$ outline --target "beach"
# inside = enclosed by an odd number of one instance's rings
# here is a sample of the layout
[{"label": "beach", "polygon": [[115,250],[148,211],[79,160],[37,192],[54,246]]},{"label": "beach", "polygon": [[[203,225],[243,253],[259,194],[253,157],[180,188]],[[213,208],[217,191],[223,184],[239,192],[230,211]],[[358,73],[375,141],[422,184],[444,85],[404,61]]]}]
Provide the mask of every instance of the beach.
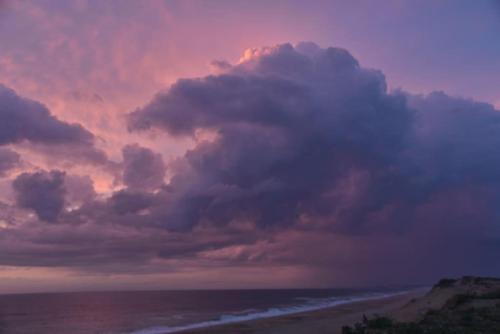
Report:
[{"label": "beach", "polygon": [[369,317],[375,315],[388,315],[392,317],[406,320],[414,316],[415,310],[408,306],[413,300],[422,296],[428,291],[426,290],[420,290],[387,297],[355,302],[318,310],[268,318],[235,323],[192,330],[183,331],[182,334],[294,334],[340,334],[342,326],[347,325],[351,325],[361,320],[364,314]]}]

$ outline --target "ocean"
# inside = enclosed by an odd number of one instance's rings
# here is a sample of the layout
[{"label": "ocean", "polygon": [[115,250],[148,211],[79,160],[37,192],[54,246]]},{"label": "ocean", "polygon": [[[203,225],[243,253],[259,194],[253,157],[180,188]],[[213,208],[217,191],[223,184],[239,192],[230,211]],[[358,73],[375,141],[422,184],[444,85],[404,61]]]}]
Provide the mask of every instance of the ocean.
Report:
[{"label": "ocean", "polygon": [[400,289],[282,289],[278,290],[237,290],[157,291],[99,292],[52,293],[34,294],[0,295],[0,334],[7,334],[149,334],[172,333],[187,329],[200,328],[214,325],[275,316],[323,308],[355,301],[389,296],[404,291]]}]

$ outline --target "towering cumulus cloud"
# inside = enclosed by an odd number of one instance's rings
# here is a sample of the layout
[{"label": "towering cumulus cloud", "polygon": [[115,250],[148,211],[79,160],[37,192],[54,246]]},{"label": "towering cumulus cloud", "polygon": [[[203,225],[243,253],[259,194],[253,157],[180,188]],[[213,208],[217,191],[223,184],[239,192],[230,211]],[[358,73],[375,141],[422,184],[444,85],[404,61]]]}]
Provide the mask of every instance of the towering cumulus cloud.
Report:
[{"label": "towering cumulus cloud", "polygon": [[[392,272],[381,264],[386,261],[397,263],[415,275],[411,267],[420,262],[423,268],[419,275],[459,272],[461,264],[450,259],[459,256],[470,267],[489,274],[499,270],[486,265],[500,246],[499,213],[496,204],[500,198],[499,184],[500,158],[499,112],[490,105],[437,93],[426,96],[416,96],[401,91],[388,93],[383,73],[361,67],[346,50],[333,48],[322,49],[310,42],[294,46],[288,44],[246,51],[237,65],[215,62],[219,74],[201,78],[180,80],[166,91],[158,93],[152,101],[129,115],[129,130],[136,131],[159,128],[174,136],[190,136],[200,130],[211,132],[215,139],[201,143],[186,153],[182,163],[172,168],[174,174],[168,188],[154,204],[163,206],[154,217],[168,229],[191,229],[197,225],[231,226],[243,222],[254,224],[257,229],[267,229],[282,236],[283,246],[276,241],[270,246],[256,246],[238,254],[278,262],[318,263],[334,272],[340,271],[369,273],[377,266],[384,267],[387,276]],[[306,258],[292,250],[309,243],[309,252]],[[295,230],[303,230],[300,237],[283,237]],[[330,232],[319,241],[314,231]],[[483,256],[484,262],[473,262],[477,256]],[[446,244],[447,252],[437,251]],[[409,243],[411,250],[404,250]]]},{"label": "towering cumulus cloud", "polygon": [[[205,219],[217,224],[227,224],[233,220],[249,220],[262,227],[291,225],[313,220],[328,219],[332,228],[340,228],[355,217],[356,225],[367,213],[382,207],[385,203],[378,192],[383,183],[393,183],[401,174],[402,155],[411,140],[414,111],[408,107],[404,96],[387,94],[383,75],[378,71],[361,68],[356,60],[345,50],[331,48],[323,50],[312,44],[300,44],[296,48],[286,44],[277,47],[248,51],[238,65],[227,67],[222,74],[198,79],[180,80],[166,92],[158,95],[147,105],[131,114],[129,126],[132,130],[156,127],[164,129],[174,135],[190,135],[199,129],[216,132],[216,141],[203,143],[186,154],[186,164],[171,181],[173,192],[183,193],[172,207],[172,218],[166,217],[167,224],[191,226]],[[178,208],[190,208],[185,212],[179,213]],[[394,192],[394,184],[387,191]]]},{"label": "towering cumulus cloud", "polygon": [[[213,62],[218,74],[199,78],[181,79],[127,116],[129,130],[138,133],[154,129],[167,132],[173,138],[192,137],[195,143],[182,155],[164,162],[160,154],[138,144],[127,145],[122,149],[121,178],[117,178],[117,191],[96,195],[91,179],[54,172],[22,173],[13,183],[18,209],[35,212],[40,220],[58,224],[48,224],[28,219],[16,221],[12,218],[0,238],[0,255],[0,264],[69,266],[90,271],[149,272],[195,269],[244,267],[297,271],[307,284],[419,282],[445,275],[460,275],[466,271],[488,275],[500,274],[497,257],[500,249],[500,113],[491,104],[451,97],[441,92],[420,96],[401,91],[389,92],[381,71],[363,68],[348,51],[336,48],[321,48],[310,42],[294,46],[287,44],[246,51],[238,63]],[[40,105],[17,97],[12,91],[3,89],[1,114],[11,125],[1,132],[2,143],[13,143],[21,140],[46,142],[71,141],[91,143],[93,137],[82,128],[57,121]],[[10,170],[17,157],[10,155],[0,170]]]}]

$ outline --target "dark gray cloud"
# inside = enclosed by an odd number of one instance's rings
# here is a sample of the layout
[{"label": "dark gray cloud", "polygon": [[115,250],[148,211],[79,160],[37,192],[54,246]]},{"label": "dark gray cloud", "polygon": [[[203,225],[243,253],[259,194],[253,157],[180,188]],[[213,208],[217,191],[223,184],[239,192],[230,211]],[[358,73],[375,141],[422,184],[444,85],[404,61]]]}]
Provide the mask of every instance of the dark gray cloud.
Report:
[{"label": "dark gray cloud", "polygon": [[114,193],[110,200],[110,204],[113,209],[117,214],[121,215],[129,213],[136,213],[151,206],[152,202],[152,196],[147,194],[123,190]]},{"label": "dark gray cloud", "polygon": [[198,252],[209,249],[220,248],[236,244],[240,245],[253,243],[256,235],[242,232],[234,233],[226,231],[203,231],[193,234],[168,232],[163,229],[151,228],[143,226],[114,226],[110,224],[102,223],[96,224],[88,222],[81,224],[52,224],[45,226],[38,224],[28,224],[23,227],[12,228],[4,231],[0,236],[0,263],[6,265],[40,267],[63,267],[86,271],[110,273],[133,273],[170,272],[179,269],[164,261],[160,266],[153,264],[150,260],[183,260],[187,263],[193,260]]},{"label": "dark gray cloud", "polygon": [[14,168],[20,165],[20,156],[16,152],[6,148],[0,148],[0,177],[5,176],[5,173]]},{"label": "dark gray cloud", "polygon": [[467,182],[486,184],[496,183],[500,174],[499,168],[500,164],[500,138],[499,134],[500,126],[500,113],[491,105],[471,100],[450,97],[441,92],[436,92],[426,96],[409,96],[409,104],[418,111],[418,119],[415,124],[417,136],[413,158],[425,169],[426,179],[439,181],[439,186],[444,183],[461,185]]},{"label": "dark gray cloud", "polygon": [[[130,129],[162,128],[174,135],[190,135],[197,129],[216,131],[218,138],[213,142],[201,144],[185,155],[186,164],[177,171],[170,184],[173,195],[172,208],[165,218],[166,224],[190,227],[205,219],[224,225],[233,219],[248,219],[260,226],[292,225],[304,216],[335,216],[342,213],[344,203],[330,197],[336,190],[338,198],[342,197],[339,189],[343,181],[356,173],[378,174],[377,180],[392,178],[396,174],[401,154],[408,145],[412,131],[414,112],[401,94],[387,94],[383,75],[379,72],[362,68],[346,50],[330,48],[323,50],[312,44],[303,44],[297,48],[287,45],[256,51],[254,56],[220,75],[196,79],[181,79],[167,91],[158,95],[148,104],[130,115],[129,124]],[[371,208],[380,205],[374,200],[366,205]]]},{"label": "dark gray cloud", "polygon": [[55,222],[58,218],[64,207],[66,190],[64,184],[65,173],[60,171],[52,171],[48,172],[22,173],[13,181],[13,185],[16,195],[16,204],[22,208],[32,209],[40,219],[49,222]]},{"label": "dark gray cloud", "polygon": [[147,190],[153,190],[161,186],[164,181],[166,167],[160,154],[155,153],[149,149],[134,144],[125,146],[122,151],[123,157],[123,181],[129,188]]},{"label": "dark gray cloud", "polygon": [[93,135],[78,124],[70,124],[63,122],[52,116],[47,108],[43,105],[35,101],[20,97],[12,90],[4,86],[0,86],[0,144],[14,143],[26,140],[38,143],[52,144],[83,143],[91,144],[93,140]]},{"label": "dark gray cloud", "polygon": [[97,164],[103,164],[107,163],[107,158],[104,152],[98,149],[94,146],[95,136],[79,124],[70,124],[62,121],[53,116],[47,108],[41,103],[17,95],[15,91],[0,84],[0,145],[21,143],[26,142],[34,146],[36,151],[52,155],[62,160],[69,158],[78,162],[89,162]]},{"label": "dark gray cloud", "polygon": [[[271,48],[258,49],[246,54],[247,58],[238,65],[226,67],[222,74],[203,78],[180,80],[167,91],[159,93],[150,103],[130,114],[129,129],[136,130],[158,127],[174,135],[191,135],[198,129],[213,131],[217,137],[214,141],[203,143],[186,153],[183,163],[178,166],[170,183],[168,200],[164,200],[164,221],[167,226],[190,228],[197,224],[208,221],[222,226],[234,220],[249,220],[261,227],[290,226],[312,221],[334,231],[351,234],[364,233],[379,229],[401,233],[415,222],[416,210],[443,192],[481,193],[494,201],[498,194],[494,185],[499,178],[499,113],[491,105],[435,93],[428,96],[412,96],[402,92],[388,93],[383,75],[378,71],[362,68],[346,50],[332,48],[322,49],[311,43],[304,43],[294,47],[287,44]],[[497,210],[490,206],[481,216],[487,220],[498,215]]]},{"label": "dark gray cloud", "polygon": [[[244,60],[235,66],[219,66],[220,74],[201,78],[180,80],[168,90],[157,94],[152,101],[129,115],[129,130],[134,131],[158,128],[176,136],[191,136],[199,129],[215,133],[215,139],[200,144],[186,153],[184,159],[171,168],[173,176],[167,188],[153,205],[151,217],[172,230],[192,229],[198,225],[213,224],[220,227],[240,221],[251,222],[257,227],[275,231],[295,230],[330,232],[350,238],[367,236],[380,242],[381,253],[389,258],[397,252],[398,242],[387,242],[388,236],[404,238],[413,247],[414,265],[443,247],[449,249],[436,262],[428,263],[421,276],[467,269],[500,273],[500,268],[491,269],[489,262],[474,263],[474,257],[490,258],[495,244],[500,246],[499,211],[500,190],[500,112],[489,104],[454,97],[438,92],[425,96],[416,96],[400,91],[388,93],[382,72],[363,68],[346,50],[332,48],[322,49],[309,42],[293,47],[289,44],[247,52]],[[381,266],[382,259],[368,257],[362,261],[367,269],[370,259]],[[460,254],[466,263],[452,262],[453,253]],[[330,261],[323,261],[323,267],[339,259],[329,252]],[[392,256],[394,262],[403,263],[403,259]],[[353,257],[364,255],[352,249]],[[161,212],[153,208],[161,204]],[[491,247],[477,247],[485,243]]]},{"label": "dark gray cloud", "polygon": [[[183,263],[224,266],[300,266],[318,274],[317,282],[334,281],[377,283],[431,280],[443,275],[460,275],[464,273],[500,274],[500,267],[491,263],[500,250],[499,208],[500,194],[500,114],[492,105],[436,93],[418,96],[399,91],[388,92],[382,72],[364,68],[345,50],[333,48],[323,49],[309,42],[294,47],[288,44],[249,51],[238,65],[217,63],[220,74],[200,78],[179,80],[168,90],[157,94],[152,101],[129,115],[128,125],[131,132],[157,128],[176,136],[191,136],[201,130],[211,135],[168,165],[169,179],[164,183],[166,168],[159,154],[138,145],[128,145],[123,150],[123,189],[103,198],[96,196],[90,180],[65,178],[47,173],[20,176],[16,182],[27,186],[15,190],[18,197],[26,191],[29,205],[18,199],[19,205],[43,213],[42,198],[53,198],[48,220],[58,220],[59,224],[46,224],[44,232],[34,227],[42,224],[16,222],[0,238],[0,248],[11,249],[10,257],[0,257],[0,263],[11,264],[83,267],[101,271],[170,271],[161,265],[155,269],[154,262],[183,259]],[[65,202],[78,203],[72,210],[63,210]],[[48,189],[49,196],[36,196],[37,189]]]}]

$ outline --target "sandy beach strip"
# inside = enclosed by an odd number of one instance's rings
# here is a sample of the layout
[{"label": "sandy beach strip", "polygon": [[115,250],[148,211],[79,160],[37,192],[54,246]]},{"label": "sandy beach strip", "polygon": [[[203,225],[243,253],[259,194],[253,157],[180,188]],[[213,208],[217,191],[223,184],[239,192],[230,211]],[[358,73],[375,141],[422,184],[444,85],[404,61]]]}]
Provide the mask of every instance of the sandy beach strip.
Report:
[{"label": "sandy beach strip", "polygon": [[187,330],[178,333],[187,334],[301,334],[340,334],[342,326],[347,325],[351,325],[361,320],[363,315],[372,316],[376,314],[381,315],[391,315],[398,317],[402,307],[406,305],[413,299],[420,297],[425,294],[426,290],[420,290],[394,296],[349,303],[319,310],[267,318],[215,326],[193,330]]}]

